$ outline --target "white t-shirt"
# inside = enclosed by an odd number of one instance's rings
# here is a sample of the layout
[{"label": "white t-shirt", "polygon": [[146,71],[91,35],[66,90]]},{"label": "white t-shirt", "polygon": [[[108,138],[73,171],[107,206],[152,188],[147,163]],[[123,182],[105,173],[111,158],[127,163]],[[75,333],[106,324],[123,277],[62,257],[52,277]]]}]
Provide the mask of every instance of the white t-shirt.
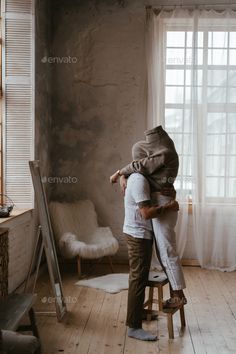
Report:
[{"label": "white t-shirt", "polygon": [[123,229],[123,232],[129,235],[138,238],[152,239],[153,234],[151,220],[145,220],[141,215],[138,203],[145,201],[150,200],[150,188],[149,183],[145,177],[141,174],[137,173],[133,173],[128,179],[124,202],[125,206],[125,217]]}]

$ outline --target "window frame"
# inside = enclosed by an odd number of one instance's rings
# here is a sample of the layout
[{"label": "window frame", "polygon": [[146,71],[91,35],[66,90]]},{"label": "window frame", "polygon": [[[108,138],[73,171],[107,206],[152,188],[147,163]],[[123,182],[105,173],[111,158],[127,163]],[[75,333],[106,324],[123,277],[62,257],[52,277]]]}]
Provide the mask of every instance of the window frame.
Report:
[{"label": "window frame", "polygon": [[[3,40],[2,51],[2,157],[2,193],[6,195],[12,199],[16,208],[24,210],[34,208],[35,203],[34,198],[34,193],[28,161],[34,159],[35,153],[35,0],[22,0],[19,2],[15,0],[1,0],[2,24],[2,36]],[[27,202],[24,196],[21,192],[22,186],[22,181],[15,181],[12,191],[10,185],[10,180],[14,179],[16,175],[7,173],[7,164],[9,161],[7,158],[7,151],[10,151],[10,146],[7,140],[7,131],[9,127],[8,121],[11,119],[7,115],[7,107],[10,112],[11,107],[16,107],[13,103],[8,100],[7,91],[11,84],[18,86],[24,82],[27,87],[27,83],[30,82],[30,94],[27,96],[31,103],[31,113],[28,122],[31,131],[30,138],[31,142],[27,145],[30,152],[29,158],[25,158],[25,164],[24,175],[22,175],[22,179],[27,178],[29,182],[24,184],[29,186],[27,193],[29,193],[30,197]],[[27,21],[30,25],[30,36],[29,45],[31,49],[29,54],[26,49],[23,53],[20,42],[18,48],[24,55],[23,59],[30,58],[29,60],[31,68],[29,77],[24,77],[24,73],[22,75],[19,68],[18,72],[14,67],[11,74],[11,68],[9,63],[7,66],[7,61],[9,57],[13,58],[12,53],[10,53],[11,48],[7,49],[7,35],[14,33],[14,28],[10,31],[10,26],[9,21],[15,21],[23,25],[24,26]],[[19,111],[19,120],[25,117],[23,113]],[[19,137],[17,144],[22,143],[22,137]],[[19,202],[18,196],[20,192],[22,200]],[[15,165],[17,170],[19,163],[17,160]],[[9,163],[13,164],[13,160]],[[24,30],[22,26],[22,31]]]}]

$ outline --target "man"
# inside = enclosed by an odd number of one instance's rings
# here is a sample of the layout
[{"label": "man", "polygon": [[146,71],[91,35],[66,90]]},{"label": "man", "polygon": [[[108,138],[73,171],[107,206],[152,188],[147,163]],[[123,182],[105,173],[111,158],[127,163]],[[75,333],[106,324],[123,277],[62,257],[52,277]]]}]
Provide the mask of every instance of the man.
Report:
[{"label": "man", "polygon": [[[153,234],[152,225],[150,219],[163,215],[170,210],[178,211],[178,204],[175,200],[162,206],[155,205],[151,205],[150,186],[146,178],[142,174],[134,173],[128,178],[127,187],[125,193],[125,217],[123,231],[126,236],[128,249],[130,271],[129,276],[129,283],[126,324],[128,327],[128,336],[141,340],[150,341],[157,340],[157,336],[150,333],[142,329],[142,322],[143,306],[145,294],[145,288],[148,280],[152,251]],[[140,158],[140,157],[133,149],[133,158]]]},{"label": "man", "polygon": [[[161,126],[145,131],[146,141],[140,141],[133,146],[133,151],[140,151],[131,163],[114,174],[110,178],[111,183],[115,183],[120,175],[123,189],[126,187],[126,177],[135,172],[145,175],[150,184],[151,190],[151,196],[159,206],[164,205],[171,200],[168,196],[163,195],[164,188],[173,188],[173,184],[178,173],[179,161],[178,156],[173,141]],[[169,210],[168,212],[152,220],[153,229],[155,236],[158,253],[158,257],[163,268],[169,280],[171,287],[171,298],[163,305],[166,307],[177,307],[187,302],[183,292],[185,286],[185,282],[180,260],[176,251],[175,227],[177,220],[177,211]],[[151,204],[144,206],[148,209]]]}]

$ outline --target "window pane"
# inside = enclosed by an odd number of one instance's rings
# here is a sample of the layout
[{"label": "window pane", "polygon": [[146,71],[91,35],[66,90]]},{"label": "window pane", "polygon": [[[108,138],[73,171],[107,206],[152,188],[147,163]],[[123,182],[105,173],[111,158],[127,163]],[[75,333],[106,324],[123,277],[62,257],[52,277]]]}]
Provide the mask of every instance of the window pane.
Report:
[{"label": "window pane", "polygon": [[203,63],[203,50],[201,49],[196,49],[196,51],[194,51],[191,49],[187,49],[186,52],[186,64],[189,65],[195,64],[198,65],[202,65]]},{"label": "window pane", "polygon": [[208,85],[215,86],[226,86],[227,82],[226,83],[227,77],[227,71],[225,70],[208,70]]},{"label": "window pane", "polygon": [[227,32],[223,32],[218,31],[214,32],[209,32],[208,35],[208,46],[211,47],[218,47],[223,48],[227,47],[228,43],[228,34]]},{"label": "window pane", "polygon": [[193,74],[192,70],[186,70],[186,85],[191,85],[192,83],[192,75],[194,75],[194,85],[199,86],[203,85],[202,84],[202,70],[196,70]]},{"label": "window pane", "polygon": [[190,132],[192,132],[192,121],[191,110],[187,109],[185,109],[184,112],[184,131],[185,133]]},{"label": "window pane", "polygon": [[192,189],[192,182],[191,178],[187,178],[183,177],[183,188],[184,190],[188,190],[190,193]]},{"label": "window pane", "polygon": [[167,47],[184,47],[185,45],[185,31],[168,31],[167,34]]},{"label": "window pane", "polygon": [[184,65],[184,49],[167,49],[166,60],[166,64],[169,65]]},{"label": "window pane", "polygon": [[168,132],[181,132],[182,130],[182,115],[183,113],[181,109],[166,109],[165,112],[165,127]]},{"label": "window pane", "polygon": [[191,154],[192,152],[192,142],[191,135],[189,134],[183,134],[183,138],[182,136],[183,142],[183,154]]},{"label": "window pane", "polygon": [[236,32],[230,32],[230,46],[231,48],[234,47],[236,48]]},{"label": "window pane", "polygon": [[199,47],[203,47],[203,32],[198,32],[198,41],[197,46]]},{"label": "window pane", "polygon": [[187,47],[192,47],[192,43],[193,45],[192,40],[192,36],[193,32],[187,32]]},{"label": "window pane", "polygon": [[230,134],[229,137],[229,153],[232,154],[236,154],[236,134]]},{"label": "window pane", "polygon": [[224,113],[217,113],[213,112],[215,113],[208,113],[207,118],[207,132],[210,133],[224,133],[226,130],[226,114]]},{"label": "window pane", "polygon": [[236,86],[236,70],[230,70],[229,73],[229,86]]},{"label": "window pane", "polygon": [[219,156],[207,156],[206,159],[206,175],[209,176],[225,176],[225,157]]},{"label": "window pane", "polygon": [[180,162],[179,173],[177,180],[179,185],[182,183],[182,188],[186,190],[191,191],[192,187],[191,165],[190,156],[188,162],[185,160],[186,156],[180,156],[179,161]]},{"label": "window pane", "polygon": [[207,154],[213,154],[217,155],[221,154],[225,154],[226,150],[225,152],[226,145],[225,147],[225,135],[209,135],[208,134],[206,143],[207,149],[206,147]]},{"label": "window pane", "polygon": [[208,65],[227,65],[227,50],[225,49],[209,49],[208,52]]},{"label": "window pane", "polygon": [[229,102],[234,103],[236,103],[236,88],[230,88],[229,91]]},{"label": "window pane", "polygon": [[[201,103],[202,99],[202,88],[200,87],[192,87],[194,88],[189,87],[185,87],[185,103],[192,103],[193,101],[194,100],[199,103]],[[193,90],[195,91],[192,91]]]},{"label": "window pane", "polygon": [[226,101],[226,88],[216,87],[208,87],[207,94],[207,99],[209,103],[225,103]]},{"label": "window pane", "polygon": [[183,103],[183,87],[169,87],[167,86],[165,91],[166,93],[166,103]]},{"label": "window pane", "polygon": [[182,173],[184,176],[191,176],[192,174],[192,160],[191,156],[183,156],[183,160]]},{"label": "window pane", "polygon": [[236,198],[236,179],[234,178],[231,179],[231,177],[228,182],[228,188],[227,186],[228,191],[227,196],[231,198]]},{"label": "window pane", "polygon": [[182,154],[182,134],[177,134],[171,133],[169,134],[175,145],[176,150],[178,154]]},{"label": "window pane", "polygon": [[236,65],[236,50],[234,49],[233,49],[229,51],[229,64],[232,65]]},{"label": "window pane", "polygon": [[223,197],[224,195],[224,178],[207,177],[206,180],[206,196],[209,197]]},{"label": "window pane", "polygon": [[236,134],[236,113],[231,113],[229,114],[228,115],[228,126],[229,132],[232,132],[230,133],[235,132]]},{"label": "window pane", "polygon": [[[197,42],[193,44],[197,47],[203,47],[203,32],[198,32],[197,38]],[[187,32],[187,47],[191,47],[193,46],[192,39],[193,41],[192,34],[194,32]]]},{"label": "window pane", "polygon": [[234,177],[236,177],[236,158],[235,156],[231,156],[230,158],[229,156],[229,176]]},{"label": "window pane", "polygon": [[166,84],[169,85],[184,85],[184,70],[166,70]]}]

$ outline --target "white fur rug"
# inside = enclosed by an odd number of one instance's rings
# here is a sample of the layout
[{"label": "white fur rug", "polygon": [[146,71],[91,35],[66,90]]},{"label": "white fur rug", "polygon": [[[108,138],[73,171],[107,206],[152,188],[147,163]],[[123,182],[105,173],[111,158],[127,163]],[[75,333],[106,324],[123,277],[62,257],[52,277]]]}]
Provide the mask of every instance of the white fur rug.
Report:
[{"label": "white fur rug", "polygon": [[[128,274],[120,273],[116,273],[114,274],[109,274],[104,276],[83,280],[81,280],[75,283],[76,285],[81,286],[89,287],[103,290],[110,293],[117,293],[123,290],[129,289],[128,288]],[[150,271],[149,276],[149,280],[157,281],[157,280],[161,281],[167,278],[164,272],[156,271]]]},{"label": "white fur rug", "polygon": [[107,275],[94,278],[85,280],[80,280],[74,284],[76,284],[76,285],[94,288],[103,290],[110,293],[117,293],[123,290],[129,289],[128,288],[128,274],[121,273],[118,273],[114,274],[109,274]]}]

